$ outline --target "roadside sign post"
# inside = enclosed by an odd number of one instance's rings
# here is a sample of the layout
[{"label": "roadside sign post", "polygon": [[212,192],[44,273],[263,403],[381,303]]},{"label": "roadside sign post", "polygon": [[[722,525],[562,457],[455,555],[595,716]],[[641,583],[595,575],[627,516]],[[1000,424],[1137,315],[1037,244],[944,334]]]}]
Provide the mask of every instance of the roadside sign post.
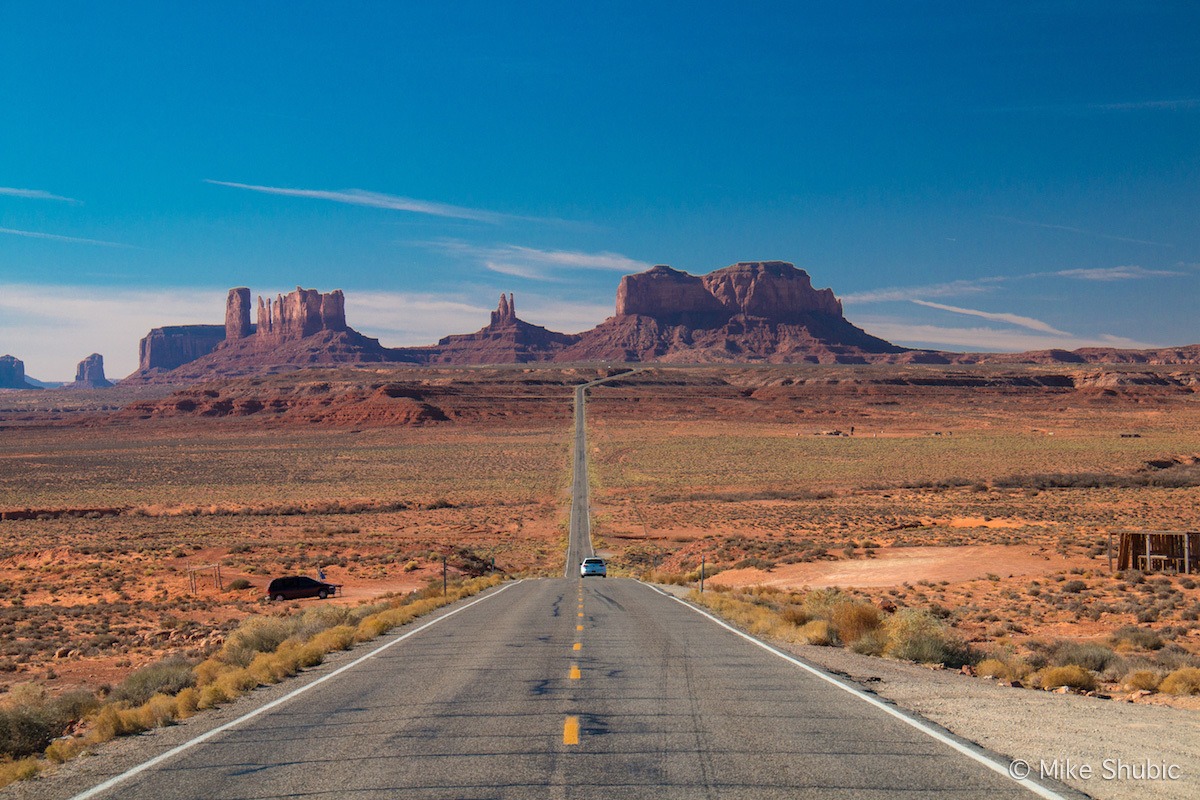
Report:
[{"label": "roadside sign post", "polygon": [[700,593],[703,593],[704,589],[705,567],[706,563],[706,557],[702,555],[702,560],[700,572],[700,580],[699,589]]}]

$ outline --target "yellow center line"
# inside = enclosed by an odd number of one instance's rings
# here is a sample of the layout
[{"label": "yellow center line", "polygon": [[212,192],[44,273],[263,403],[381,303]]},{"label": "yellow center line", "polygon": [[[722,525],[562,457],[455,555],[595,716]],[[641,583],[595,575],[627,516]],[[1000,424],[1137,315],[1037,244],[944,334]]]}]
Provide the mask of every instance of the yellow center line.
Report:
[{"label": "yellow center line", "polygon": [[579,617],[583,617],[584,615],[585,614],[581,611],[576,615]]},{"label": "yellow center line", "polygon": [[563,732],[563,745],[579,745],[579,722],[577,716],[568,716],[565,721]]},{"label": "yellow center line", "polygon": [[573,649],[577,651],[581,650],[582,646],[580,642],[576,642],[573,647]]},{"label": "yellow center line", "polygon": [[581,679],[581,674],[580,670],[578,666],[573,664],[570,669],[570,673],[569,676],[571,680],[577,680]]},{"label": "yellow center line", "polygon": [[584,625],[580,624],[576,626],[576,630],[578,631],[582,631],[583,630],[583,626]]}]

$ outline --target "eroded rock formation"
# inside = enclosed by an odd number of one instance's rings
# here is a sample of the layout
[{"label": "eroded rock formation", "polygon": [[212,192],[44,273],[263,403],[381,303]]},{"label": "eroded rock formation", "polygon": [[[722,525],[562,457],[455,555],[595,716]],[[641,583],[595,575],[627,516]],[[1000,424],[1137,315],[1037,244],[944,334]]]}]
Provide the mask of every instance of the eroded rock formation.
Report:
[{"label": "eroded rock formation", "polygon": [[617,295],[616,315],[595,328],[580,335],[578,342],[555,357],[563,361],[618,361],[727,362],[748,361],[825,363],[865,361],[876,355],[902,353],[904,349],[868,334],[844,319],[841,304],[830,289],[815,290],[807,273],[785,262],[743,262],[697,277],[662,265],[622,279]]},{"label": "eroded rock formation", "polygon": [[254,331],[250,318],[250,304],[251,296],[250,289],[245,286],[228,290],[225,321],[225,339],[230,341],[244,338],[251,335]]},{"label": "eroded rock formation", "polygon": [[226,327],[219,325],[183,325],[154,328],[139,343],[139,372],[134,374],[148,374],[154,371],[170,371],[210,353],[225,339]]},{"label": "eroded rock formation", "polygon": [[27,382],[25,376],[24,365],[21,360],[11,355],[2,355],[0,359],[0,388],[9,389],[27,389],[38,388]]},{"label": "eroded rock formation", "polygon": [[[257,327],[254,334],[260,344],[268,346],[311,336],[322,331],[347,331],[344,306],[344,296],[341,290],[323,294],[314,289],[298,288],[293,292],[264,300],[260,295],[257,305]],[[249,291],[246,289],[247,321],[248,317]]]},{"label": "eroded rock formation", "polygon": [[103,356],[97,353],[93,353],[81,361],[78,365],[74,382],[63,388],[82,389],[89,389],[108,388],[114,385],[105,378],[103,363]]},{"label": "eroded rock formation", "polygon": [[491,313],[489,325],[474,333],[446,336],[437,345],[427,348],[413,348],[412,352],[417,354],[425,364],[486,364],[525,363],[552,360],[555,355],[578,340],[578,336],[551,331],[543,327],[531,324],[516,317],[514,296],[501,294],[497,309]]}]

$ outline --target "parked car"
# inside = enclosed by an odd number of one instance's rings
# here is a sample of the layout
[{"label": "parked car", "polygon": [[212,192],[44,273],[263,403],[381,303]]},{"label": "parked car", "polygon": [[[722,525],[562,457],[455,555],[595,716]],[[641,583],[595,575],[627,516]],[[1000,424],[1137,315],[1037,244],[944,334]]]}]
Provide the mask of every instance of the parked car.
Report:
[{"label": "parked car", "polygon": [[598,558],[585,558],[581,564],[580,571],[581,577],[586,577],[590,575],[596,575],[605,578],[607,573],[605,560]]},{"label": "parked car", "polygon": [[267,591],[268,598],[275,601],[314,597],[324,599],[337,593],[341,585],[328,583],[304,576],[291,576],[272,579]]}]

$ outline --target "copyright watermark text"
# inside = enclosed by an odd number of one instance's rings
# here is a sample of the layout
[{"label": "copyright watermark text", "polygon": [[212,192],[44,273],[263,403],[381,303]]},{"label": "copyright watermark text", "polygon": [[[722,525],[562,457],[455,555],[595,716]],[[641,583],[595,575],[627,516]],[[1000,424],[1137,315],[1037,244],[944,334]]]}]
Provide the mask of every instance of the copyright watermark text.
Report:
[{"label": "copyright watermark text", "polygon": [[1106,758],[1097,763],[1067,759],[1039,760],[1036,764],[1020,759],[1012,760],[1008,766],[1008,772],[1013,779],[1022,780],[1032,777],[1062,781],[1084,781],[1096,779],[1107,781],[1175,781],[1184,778],[1182,766],[1164,761],[1148,759],[1140,760],[1128,760],[1117,758]]}]

